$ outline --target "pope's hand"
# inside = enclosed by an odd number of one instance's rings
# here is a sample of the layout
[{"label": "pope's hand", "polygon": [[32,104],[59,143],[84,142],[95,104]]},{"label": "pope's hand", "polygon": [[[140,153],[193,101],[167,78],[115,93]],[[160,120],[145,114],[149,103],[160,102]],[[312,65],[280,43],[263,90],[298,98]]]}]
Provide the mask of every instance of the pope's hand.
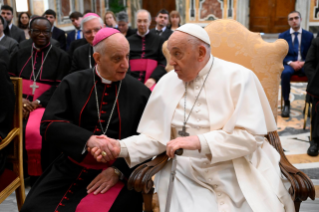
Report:
[{"label": "pope's hand", "polygon": [[168,142],[167,145],[166,150],[166,154],[171,158],[173,158],[175,154],[175,151],[181,148],[181,149],[196,150],[200,150],[201,148],[200,142],[198,137],[196,136],[190,136],[186,137],[179,137]]},{"label": "pope's hand", "polygon": [[94,191],[94,193],[95,195],[99,193],[104,193],[107,191],[117,183],[119,179],[118,175],[114,173],[114,168],[110,167],[102,171],[87,187],[87,193],[90,193]]},{"label": "pope's hand", "polygon": [[[106,137],[105,135],[100,135],[102,136],[96,136],[97,139],[101,139],[103,144],[101,145],[94,143],[94,139],[92,137],[92,142],[88,142],[87,147],[88,145],[88,150],[94,157],[98,162],[107,162],[116,159],[120,153],[121,149],[121,147],[119,141],[111,138]],[[104,152],[104,155],[102,155],[102,152]],[[89,140],[90,141],[91,137]]]},{"label": "pope's hand", "polygon": [[154,79],[150,78],[145,82],[145,86],[149,88],[150,89],[156,82]]}]

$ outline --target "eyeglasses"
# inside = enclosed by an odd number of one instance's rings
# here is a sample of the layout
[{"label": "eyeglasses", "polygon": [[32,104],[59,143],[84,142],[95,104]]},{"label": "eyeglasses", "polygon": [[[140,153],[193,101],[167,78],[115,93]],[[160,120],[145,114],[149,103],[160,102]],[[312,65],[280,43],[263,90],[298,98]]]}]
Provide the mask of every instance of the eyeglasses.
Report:
[{"label": "eyeglasses", "polygon": [[36,29],[31,29],[31,33],[35,35],[40,35],[41,33],[46,36],[50,35],[51,31],[49,30],[43,31]]}]

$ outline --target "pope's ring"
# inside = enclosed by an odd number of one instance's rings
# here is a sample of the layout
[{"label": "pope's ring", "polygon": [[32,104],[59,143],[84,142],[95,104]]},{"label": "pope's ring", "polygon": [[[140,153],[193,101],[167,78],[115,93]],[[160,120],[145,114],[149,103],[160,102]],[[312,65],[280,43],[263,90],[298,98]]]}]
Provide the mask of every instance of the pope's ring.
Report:
[{"label": "pope's ring", "polygon": [[104,151],[101,152],[102,156],[104,156],[104,157],[108,154]]},{"label": "pope's ring", "polygon": [[26,107],[28,105],[25,104],[22,106]]}]

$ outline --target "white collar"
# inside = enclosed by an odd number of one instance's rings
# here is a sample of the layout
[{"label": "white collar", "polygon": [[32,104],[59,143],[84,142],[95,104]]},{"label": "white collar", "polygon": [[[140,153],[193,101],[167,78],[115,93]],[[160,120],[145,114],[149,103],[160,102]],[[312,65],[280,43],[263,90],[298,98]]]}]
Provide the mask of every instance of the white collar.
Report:
[{"label": "white collar", "polygon": [[11,30],[13,24],[12,23],[8,26],[9,28]]},{"label": "white collar", "polygon": [[[302,29],[301,26],[297,32],[299,32],[299,34],[302,34]],[[291,27],[290,30],[290,34],[293,34],[295,32]]]},{"label": "white collar", "polygon": [[0,38],[0,42],[5,36],[4,32],[3,34]]},{"label": "white collar", "polygon": [[[167,27],[165,25],[161,30],[163,33],[165,31]],[[159,30],[157,27],[157,25],[155,29],[155,30]]]},{"label": "white collar", "polygon": [[137,34],[142,37],[145,37],[149,32],[149,28],[146,33],[143,35],[141,35],[138,31],[137,29]]},{"label": "white collar", "polygon": [[106,84],[110,84],[113,82],[102,77],[101,76],[98,70],[98,68],[96,65],[96,73],[101,79],[102,83]]},{"label": "white collar", "polygon": [[213,60],[213,55],[210,55],[210,59],[209,60],[201,71],[199,72],[198,77],[202,77],[206,75],[209,71],[211,67]]}]

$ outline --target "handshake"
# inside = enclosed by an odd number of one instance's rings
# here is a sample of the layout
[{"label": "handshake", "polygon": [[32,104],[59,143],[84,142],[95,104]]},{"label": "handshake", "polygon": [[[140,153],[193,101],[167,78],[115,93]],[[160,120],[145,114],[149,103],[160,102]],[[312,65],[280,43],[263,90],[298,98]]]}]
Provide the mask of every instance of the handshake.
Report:
[{"label": "handshake", "polygon": [[104,135],[92,135],[89,139],[87,143],[87,151],[91,153],[94,158],[99,162],[101,162],[105,163],[109,161],[115,160],[119,155],[121,150],[121,147],[119,141],[108,137]]}]

